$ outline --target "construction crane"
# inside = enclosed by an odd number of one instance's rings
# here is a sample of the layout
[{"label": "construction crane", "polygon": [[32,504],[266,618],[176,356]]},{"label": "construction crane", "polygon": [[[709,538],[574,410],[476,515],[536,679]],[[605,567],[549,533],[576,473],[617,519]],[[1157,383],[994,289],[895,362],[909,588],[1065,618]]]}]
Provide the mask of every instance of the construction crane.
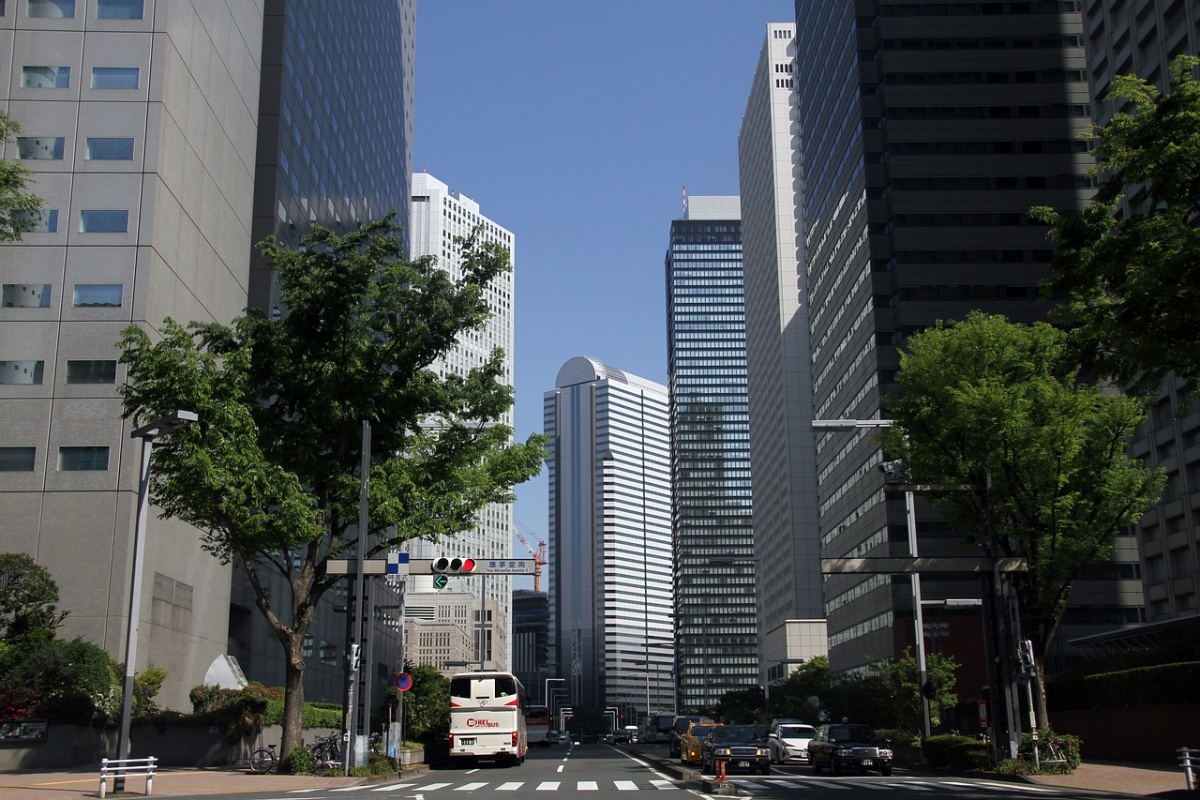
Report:
[{"label": "construction crane", "polygon": [[534,561],[534,591],[540,591],[540,578],[542,566],[547,563],[546,558],[546,541],[539,541],[536,550],[519,530],[514,529],[516,537],[531,555]]}]

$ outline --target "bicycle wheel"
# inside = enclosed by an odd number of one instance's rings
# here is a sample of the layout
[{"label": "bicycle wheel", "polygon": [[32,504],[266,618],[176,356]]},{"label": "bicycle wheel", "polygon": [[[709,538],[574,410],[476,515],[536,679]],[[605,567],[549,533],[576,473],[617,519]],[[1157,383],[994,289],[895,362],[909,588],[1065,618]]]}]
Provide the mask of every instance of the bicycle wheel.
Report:
[{"label": "bicycle wheel", "polygon": [[259,749],[252,754],[250,758],[249,764],[251,771],[257,774],[261,774],[269,771],[274,767],[276,759],[275,755],[271,750],[265,749]]}]

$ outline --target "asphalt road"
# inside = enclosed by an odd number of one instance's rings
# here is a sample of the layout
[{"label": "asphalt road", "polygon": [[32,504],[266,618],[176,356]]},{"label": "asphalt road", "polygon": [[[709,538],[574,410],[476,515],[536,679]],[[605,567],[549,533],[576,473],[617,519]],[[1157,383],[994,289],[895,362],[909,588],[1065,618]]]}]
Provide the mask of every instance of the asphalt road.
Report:
[{"label": "asphalt road", "polygon": [[[286,792],[242,795],[257,800],[469,800],[518,800],[583,796],[588,800],[637,800],[631,793],[679,792],[678,800],[685,800],[685,796],[716,797],[719,789],[695,772],[677,767],[666,760],[665,746],[615,747],[604,743],[533,749],[521,766],[502,766],[488,763],[436,766],[415,778],[328,789],[305,789]],[[879,800],[941,800],[1027,800],[1083,797],[1079,790],[1040,786],[986,778],[915,775],[899,769],[887,778],[875,774],[832,777],[815,775],[805,766],[775,767],[769,776],[734,775],[729,777],[731,787],[719,792],[723,796],[825,800],[829,798],[848,800],[868,794]]]}]

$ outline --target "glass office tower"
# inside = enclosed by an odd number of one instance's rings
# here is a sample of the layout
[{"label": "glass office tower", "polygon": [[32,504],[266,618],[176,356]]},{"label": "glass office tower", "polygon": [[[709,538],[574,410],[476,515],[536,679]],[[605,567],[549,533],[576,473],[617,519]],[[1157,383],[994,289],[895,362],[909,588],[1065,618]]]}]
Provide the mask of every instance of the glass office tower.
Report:
[{"label": "glass office tower", "polygon": [[746,372],[746,324],[743,299],[742,236],[738,196],[695,196],[688,199],[684,218],[672,221],[665,263],[666,272],[673,493],[675,498],[671,530],[675,556],[674,597],[676,652],[676,694],[680,712],[710,710],[725,692],[758,685],[757,611]]}]

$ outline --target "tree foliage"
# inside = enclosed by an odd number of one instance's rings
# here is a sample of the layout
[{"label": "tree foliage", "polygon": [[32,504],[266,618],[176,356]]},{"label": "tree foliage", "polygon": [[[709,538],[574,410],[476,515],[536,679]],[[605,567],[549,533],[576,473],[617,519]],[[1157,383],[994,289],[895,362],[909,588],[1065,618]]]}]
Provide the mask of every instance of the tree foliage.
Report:
[{"label": "tree foliage", "polygon": [[[891,718],[874,724],[878,727],[893,728],[910,733],[921,733],[923,728],[921,682],[916,658],[908,648],[902,658],[895,660],[879,660],[870,665],[869,672],[881,678],[886,693],[878,699],[879,706],[890,713]],[[941,725],[943,709],[954,708],[958,701],[956,690],[956,672],[959,666],[956,659],[929,652],[926,656],[926,677],[936,691],[930,701],[931,726],[935,728]]]},{"label": "tree foliage", "polygon": [[831,684],[829,661],[827,656],[816,656],[798,665],[784,680],[770,686],[770,703],[772,716],[797,719],[813,724],[818,721],[819,705],[809,699],[816,697],[818,701],[828,697]]},{"label": "tree foliage", "polygon": [[[0,158],[0,243],[20,240],[21,236],[35,228],[45,205],[41,199],[26,190],[34,175],[25,165]],[[5,113],[0,112],[0,146],[11,140],[21,131],[20,125]]]},{"label": "tree foliage", "polygon": [[450,681],[432,666],[408,664],[405,669],[413,679],[413,686],[407,692],[397,693],[403,696],[404,720],[404,735],[406,739],[429,745],[446,741],[450,729],[449,696]]},{"label": "tree foliage", "polygon": [[[205,550],[244,569],[261,610],[284,650],[287,671],[283,752],[299,743],[304,664],[302,642],[319,600],[340,578],[322,569],[327,559],[341,557],[357,538],[363,421],[371,422],[368,558],[414,538],[434,540],[469,529],[486,504],[513,500],[512,487],[538,473],[545,443],[541,435],[513,444],[511,427],[499,422],[512,405],[512,388],[502,383],[502,352],[463,375],[440,375],[435,364],[463,335],[481,327],[490,314],[484,290],[508,265],[508,252],[496,244],[461,238],[462,276],[455,280],[430,257],[410,261],[391,216],[341,236],[316,224],[297,250],[269,238],[259,247],[277,274],[283,314],[276,319],[254,308],[229,324],[164,322],[155,338],[136,325],[125,329],[120,344],[130,377],[121,390],[126,416],[146,421],[180,408],[197,412],[200,421],[157,441],[151,498],[165,513],[199,527]],[[287,591],[271,593],[268,573],[279,574]]]},{"label": "tree foliage", "polygon": [[1025,558],[1029,572],[1013,574],[1023,637],[1032,640],[1039,667],[1039,692],[1044,710],[1042,662],[1067,604],[1073,580],[1086,568],[1111,557],[1117,532],[1136,521],[1156,500],[1165,480],[1161,471],[1151,471],[1125,455],[1126,439],[1144,417],[1140,401],[1081,382],[1066,349],[1065,334],[1048,324],[1018,325],[975,311],[963,322],[940,325],[912,336],[901,356],[899,380],[904,393],[889,399],[888,412],[894,425],[881,435],[887,452],[904,460],[910,481],[925,484],[972,484],[977,492],[951,492],[931,497],[954,528],[994,555]]},{"label": "tree foliage", "polygon": [[1152,84],[1135,76],[1116,77],[1107,98],[1130,109],[1116,113],[1105,127],[1093,131],[1099,191],[1081,213],[1061,214],[1046,206],[1033,209],[1033,216],[1052,225],[1055,253],[1046,290],[1061,302],[1053,318],[1074,328],[1075,339],[1098,373],[1145,391],[1155,390],[1170,373],[1185,378],[1193,392],[1200,374],[1200,225],[1200,82],[1195,76],[1200,58],[1182,55],[1171,62],[1171,93],[1161,94]]},{"label": "tree foliage", "polygon": [[58,612],[57,605],[59,598],[58,589],[48,570],[35,562],[31,556],[23,553],[2,553],[0,557],[0,584],[4,588],[0,593],[0,639],[10,642],[27,637],[53,638],[55,630],[67,616],[67,612]]}]

